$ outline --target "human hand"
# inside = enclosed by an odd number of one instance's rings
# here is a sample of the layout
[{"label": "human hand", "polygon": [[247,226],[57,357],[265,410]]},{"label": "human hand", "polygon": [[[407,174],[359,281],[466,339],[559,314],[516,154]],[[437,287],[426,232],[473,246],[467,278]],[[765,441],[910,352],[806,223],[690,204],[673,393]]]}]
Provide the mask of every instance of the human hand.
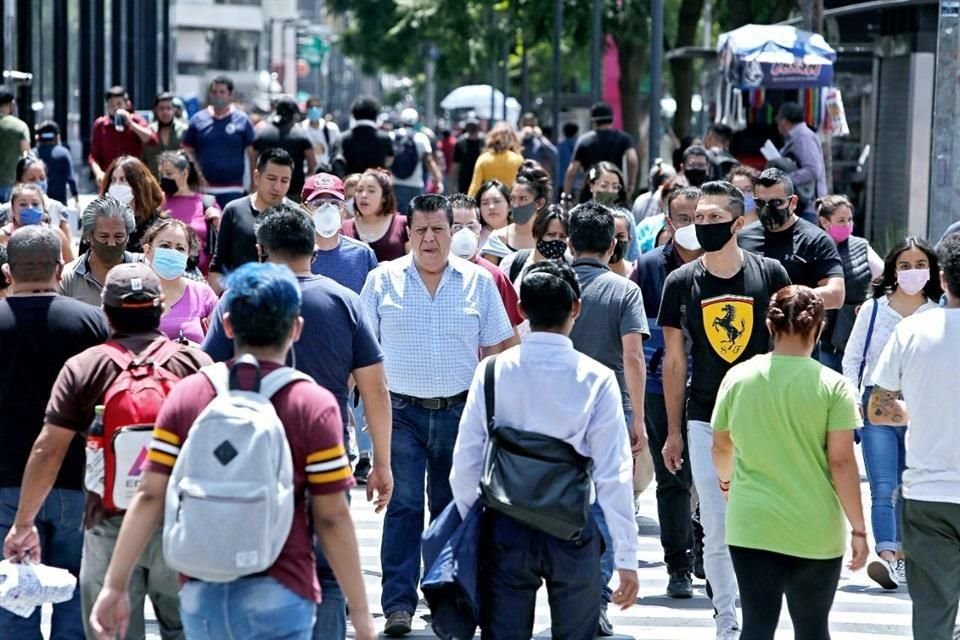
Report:
[{"label": "human hand", "polygon": [[89,622],[95,633],[97,640],[120,640],[126,637],[127,629],[130,618],[130,604],[128,595],[125,590],[117,590],[105,585],[100,592],[91,612]]},{"label": "human hand", "polygon": [[131,114],[124,109],[119,109],[115,112],[115,116],[119,116],[125,121],[123,122],[129,123],[131,119]]},{"label": "human hand", "polygon": [[851,571],[856,571],[861,569],[865,566],[869,553],[869,549],[866,538],[863,536],[851,535],[851,546],[852,556],[850,561],[847,566]]},{"label": "human hand", "polygon": [[612,595],[611,602],[624,610],[632,606],[635,602],[639,587],[637,570],[618,569],[618,578],[619,582],[617,590]]},{"label": "human hand", "polygon": [[3,556],[18,562],[28,562],[39,563],[41,559],[41,551],[38,530],[32,523],[19,525],[15,522],[8,532],[3,545]]},{"label": "human hand", "polygon": [[394,482],[390,466],[376,463],[372,467],[367,477],[366,485],[367,501],[374,503],[376,513],[382,512],[387,506],[392,496]]},{"label": "human hand", "polygon": [[635,456],[645,448],[648,441],[645,426],[644,415],[635,415],[632,420],[631,427],[631,446],[632,452]]},{"label": "human hand", "polygon": [[378,635],[375,629],[372,616],[366,607],[356,608],[352,604],[349,608],[350,619],[355,633],[354,640],[376,640]]},{"label": "human hand", "polygon": [[662,451],[665,467],[672,473],[676,474],[682,467],[684,461],[682,457],[684,446],[681,434],[668,434]]}]

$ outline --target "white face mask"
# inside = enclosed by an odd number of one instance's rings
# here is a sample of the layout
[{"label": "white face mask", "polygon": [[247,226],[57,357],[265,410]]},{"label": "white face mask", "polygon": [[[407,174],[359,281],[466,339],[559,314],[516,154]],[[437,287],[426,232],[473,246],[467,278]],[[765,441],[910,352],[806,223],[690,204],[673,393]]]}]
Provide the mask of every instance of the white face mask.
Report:
[{"label": "white face mask", "polygon": [[702,248],[697,238],[695,225],[691,224],[680,228],[675,231],[673,238],[679,246],[689,251],[696,251]]},{"label": "white face mask", "polygon": [[339,207],[333,204],[328,203],[321,206],[314,212],[313,219],[317,233],[324,238],[331,238],[338,234],[341,227],[341,219]]},{"label": "white face mask", "polygon": [[108,195],[121,202],[128,205],[132,202],[133,198],[132,188],[129,185],[120,183],[114,183],[116,184],[111,184],[107,191]]},{"label": "white face mask", "polygon": [[478,250],[478,239],[476,234],[468,228],[462,228],[453,235],[451,243],[451,251],[457,256],[464,259],[472,259],[476,254]]}]

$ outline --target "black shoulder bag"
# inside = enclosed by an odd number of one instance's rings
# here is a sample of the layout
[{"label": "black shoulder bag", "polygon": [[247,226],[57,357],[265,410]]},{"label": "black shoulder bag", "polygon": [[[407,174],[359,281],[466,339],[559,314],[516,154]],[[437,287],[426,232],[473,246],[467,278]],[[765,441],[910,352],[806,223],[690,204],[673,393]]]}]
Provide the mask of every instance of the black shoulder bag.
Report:
[{"label": "black shoulder bag", "polygon": [[495,358],[490,358],[486,364],[484,381],[488,436],[481,479],[481,498],[486,507],[507,515],[535,529],[565,540],[576,540],[587,525],[592,491],[591,460],[581,455],[569,444],[557,438],[502,425],[497,427],[494,413],[495,401]]}]

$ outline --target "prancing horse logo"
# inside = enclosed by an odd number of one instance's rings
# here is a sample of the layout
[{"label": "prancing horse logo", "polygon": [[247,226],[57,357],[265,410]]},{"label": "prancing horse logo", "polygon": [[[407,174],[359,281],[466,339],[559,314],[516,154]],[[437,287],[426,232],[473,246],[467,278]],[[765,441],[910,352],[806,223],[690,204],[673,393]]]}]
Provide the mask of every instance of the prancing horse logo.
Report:
[{"label": "prancing horse logo", "polygon": [[709,342],[716,353],[727,362],[731,364],[741,356],[752,335],[754,298],[745,296],[722,296],[702,301],[703,325]]}]

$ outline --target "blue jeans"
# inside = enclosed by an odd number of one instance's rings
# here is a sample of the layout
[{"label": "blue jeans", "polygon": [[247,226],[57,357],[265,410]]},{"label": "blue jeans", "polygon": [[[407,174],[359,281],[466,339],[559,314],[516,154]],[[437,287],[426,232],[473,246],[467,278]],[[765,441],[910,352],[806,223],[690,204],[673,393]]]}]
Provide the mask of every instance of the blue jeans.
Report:
[{"label": "blue jeans", "polygon": [[[883,551],[899,552],[901,546],[901,519],[903,500],[897,493],[906,464],[905,457],[905,440],[906,428],[871,424],[865,419],[863,428],[861,432],[864,462],[871,491],[871,519],[877,554]],[[863,397],[863,407],[867,406],[872,388],[867,388]]]},{"label": "blue jeans", "polygon": [[[34,521],[40,535],[41,557],[44,564],[65,569],[79,578],[83,538],[82,521],[84,510],[84,496],[82,490],[52,489]],[[84,634],[81,611],[80,590],[76,589],[71,600],[54,605],[50,640],[83,640]],[[29,618],[22,618],[0,607],[0,637],[22,640],[41,640],[41,611],[38,607]],[[5,538],[13,523],[20,496],[19,487],[0,488],[0,539]]]},{"label": "blue jeans", "polygon": [[[333,571],[320,546],[317,542],[314,549],[316,558],[316,569],[321,591],[321,603],[316,606],[316,618],[313,630],[313,640],[346,640],[346,599]],[[346,491],[347,501],[350,502],[350,492]]]},{"label": "blue jeans", "polygon": [[426,491],[431,522],[439,515],[453,498],[449,480],[452,464],[452,454],[464,405],[460,404],[445,410],[432,410],[412,405],[392,395],[393,423],[391,449],[394,492],[385,515],[381,546],[382,582],[381,602],[384,615],[388,616],[396,611],[415,612],[418,603],[417,586],[420,578],[421,558],[421,537],[424,526],[424,495]]},{"label": "blue jeans", "polygon": [[188,581],[180,591],[181,617],[188,640],[220,640],[227,638],[234,640],[310,640],[313,626],[315,604],[290,590],[272,577],[258,576],[222,583],[213,583],[194,580]]},{"label": "blue jeans", "polygon": [[409,205],[413,198],[424,192],[424,187],[412,187],[400,185],[394,185],[394,191],[397,202],[397,211],[403,215],[409,215]]},{"label": "blue jeans", "polygon": [[531,528],[508,516],[489,510],[484,515],[480,545],[480,608],[482,636],[485,640],[528,640],[533,632],[536,596],[542,581],[546,581],[550,608],[551,636],[559,640],[593,640],[596,634],[600,603],[592,596],[600,585],[598,566],[601,543],[598,529],[589,522],[578,541],[562,540]]}]

